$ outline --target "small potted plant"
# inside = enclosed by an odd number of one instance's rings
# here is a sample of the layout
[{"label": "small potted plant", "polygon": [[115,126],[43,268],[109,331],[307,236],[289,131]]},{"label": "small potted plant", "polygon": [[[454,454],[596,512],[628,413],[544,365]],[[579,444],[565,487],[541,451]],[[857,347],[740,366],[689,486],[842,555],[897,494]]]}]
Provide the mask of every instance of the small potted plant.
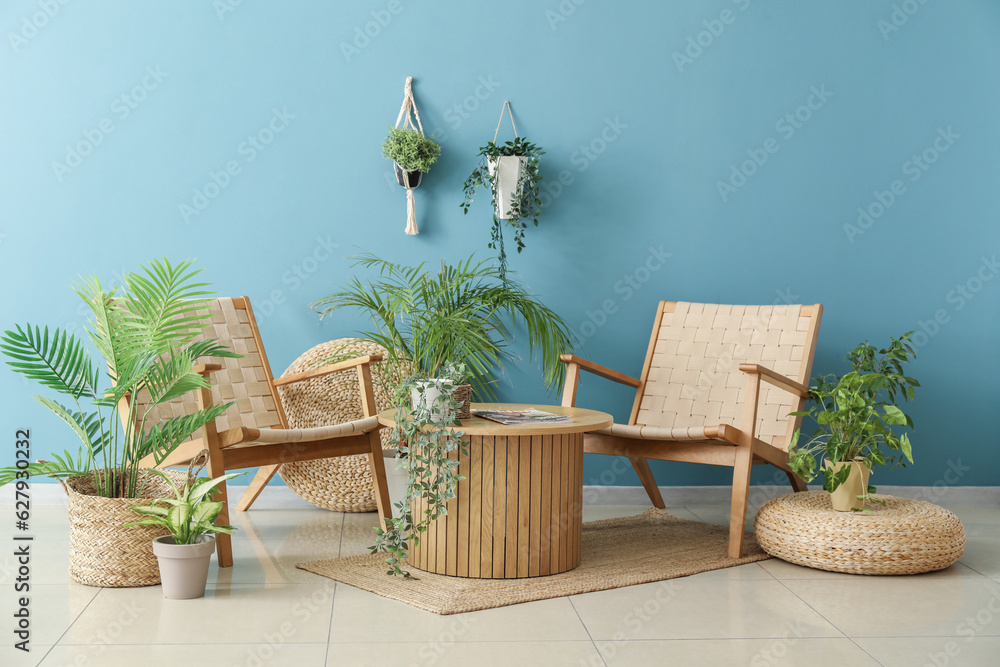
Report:
[{"label": "small potted plant", "polygon": [[877,349],[866,341],[852,350],[847,357],[853,369],[840,378],[830,375],[819,378],[810,390],[810,400],[816,403],[808,411],[791,414],[813,417],[819,427],[806,444],[799,444],[800,433],[796,431],[789,449],[791,469],[807,482],[816,478],[819,467],[818,456],[825,457],[823,464],[824,489],[831,493],[832,506],[839,511],[862,511],[867,500],[878,501],[870,496],[877,490],[867,482],[874,465],[905,465],[913,462],[911,443],[907,434],[894,432],[894,427],[913,427],[913,420],[898,407],[897,401],[913,399],[918,382],[904,374],[903,364],[911,361],[915,353],[910,344],[909,331],[884,349]]},{"label": "small potted plant", "polygon": [[426,137],[417,130],[408,128],[394,128],[390,127],[388,136],[383,140],[382,149],[383,157],[393,160],[397,182],[402,186],[410,189],[419,187],[423,173],[427,173],[439,157],[441,152],[441,146],[431,138]]},{"label": "small potted plant", "polygon": [[[223,503],[210,500],[210,495],[218,491],[218,484],[246,473],[231,473],[212,479],[195,477],[203,467],[203,462],[194,473],[190,472],[183,488],[179,488],[166,474],[156,468],[149,471],[165,479],[174,492],[174,498],[157,498],[149,505],[131,507],[132,511],[148,518],[125,524],[126,529],[136,526],[161,526],[170,534],[153,539],[152,549],[157,558],[164,597],[170,599],[192,599],[204,596],[212,553],[215,549],[214,533],[234,534],[236,528],[216,525],[215,521],[222,509]],[[199,459],[207,461],[207,452],[203,452]]]},{"label": "small potted plant", "polygon": [[493,206],[493,226],[489,247],[498,251],[501,271],[506,272],[507,262],[503,236],[503,222],[514,228],[514,238],[519,254],[525,246],[524,235],[529,219],[536,227],[541,213],[539,159],[545,152],[522,136],[501,145],[491,142],[480,148],[478,155],[480,162],[466,180],[463,186],[464,200],[461,205],[465,214],[469,212],[477,187],[484,187],[491,191]]}]

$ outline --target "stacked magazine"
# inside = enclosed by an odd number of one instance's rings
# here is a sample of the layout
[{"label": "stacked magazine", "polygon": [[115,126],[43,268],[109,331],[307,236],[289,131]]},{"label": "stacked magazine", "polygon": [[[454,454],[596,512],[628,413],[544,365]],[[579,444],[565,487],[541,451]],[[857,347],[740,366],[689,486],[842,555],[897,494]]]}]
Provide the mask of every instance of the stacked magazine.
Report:
[{"label": "stacked magazine", "polygon": [[565,423],[572,422],[572,418],[565,416],[543,411],[532,408],[517,410],[472,410],[475,416],[507,425],[543,424],[552,423]]}]

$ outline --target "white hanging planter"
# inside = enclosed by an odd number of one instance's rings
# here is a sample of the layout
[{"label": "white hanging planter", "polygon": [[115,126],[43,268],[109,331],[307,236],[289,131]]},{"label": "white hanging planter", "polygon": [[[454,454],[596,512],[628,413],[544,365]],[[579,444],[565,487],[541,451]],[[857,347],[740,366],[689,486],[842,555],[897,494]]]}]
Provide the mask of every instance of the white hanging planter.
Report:
[{"label": "white hanging planter", "polygon": [[520,194],[519,185],[523,171],[526,169],[529,158],[525,156],[502,156],[498,158],[490,158],[487,163],[490,176],[496,185],[495,204],[497,218],[504,220],[508,219],[513,203]]}]

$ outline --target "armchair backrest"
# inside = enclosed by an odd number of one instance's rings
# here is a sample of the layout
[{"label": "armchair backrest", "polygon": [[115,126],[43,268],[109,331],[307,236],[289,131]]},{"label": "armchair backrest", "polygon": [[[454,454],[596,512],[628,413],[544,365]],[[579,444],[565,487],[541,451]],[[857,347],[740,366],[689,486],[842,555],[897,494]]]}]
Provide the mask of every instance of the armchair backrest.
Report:
[{"label": "armchair backrest", "polygon": [[[822,311],[822,305],[779,305],[745,306],[662,301],[659,307],[629,424],[663,427],[711,426],[723,424],[739,427],[748,376],[739,370],[740,363],[756,363],[808,386]],[[762,382],[756,438],[785,450],[802,418],[789,417],[787,413],[802,410],[805,400],[769,384]]]},{"label": "armchair backrest", "polygon": [[[211,377],[213,403],[219,404],[236,401],[215,423],[220,432],[234,427],[263,428],[287,428],[287,419],[273,383],[273,378],[248,297],[214,299],[208,304],[212,322],[203,329],[202,339],[218,339],[231,350],[244,356],[240,358],[211,358],[203,361],[222,364],[223,368],[213,373]],[[147,418],[146,424],[155,424],[163,419],[192,413],[197,410],[196,392],[190,392],[181,397],[153,408]],[[140,392],[138,400],[142,403],[145,392]]]}]

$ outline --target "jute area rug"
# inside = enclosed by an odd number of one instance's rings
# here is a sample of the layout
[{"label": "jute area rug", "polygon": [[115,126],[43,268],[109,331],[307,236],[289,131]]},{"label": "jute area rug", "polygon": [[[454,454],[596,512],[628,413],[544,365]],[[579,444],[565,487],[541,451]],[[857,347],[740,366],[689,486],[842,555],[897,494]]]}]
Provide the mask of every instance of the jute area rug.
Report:
[{"label": "jute area rug", "polygon": [[726,527],[679,519],[654,508],[636,516],[585,523],[582,532],[581,565],[576,569],[557,575],[519,579],[475,579],[446,576],[410,569],[416,580],[386,575],[385,554],[373,554],[297,564],[298,568],[438,614],[447,615],[658,581],[764,560],[770,557],[758,546],[752,534],[747,534],[743,558],[734,560],[727,557],[728,531]]}]

